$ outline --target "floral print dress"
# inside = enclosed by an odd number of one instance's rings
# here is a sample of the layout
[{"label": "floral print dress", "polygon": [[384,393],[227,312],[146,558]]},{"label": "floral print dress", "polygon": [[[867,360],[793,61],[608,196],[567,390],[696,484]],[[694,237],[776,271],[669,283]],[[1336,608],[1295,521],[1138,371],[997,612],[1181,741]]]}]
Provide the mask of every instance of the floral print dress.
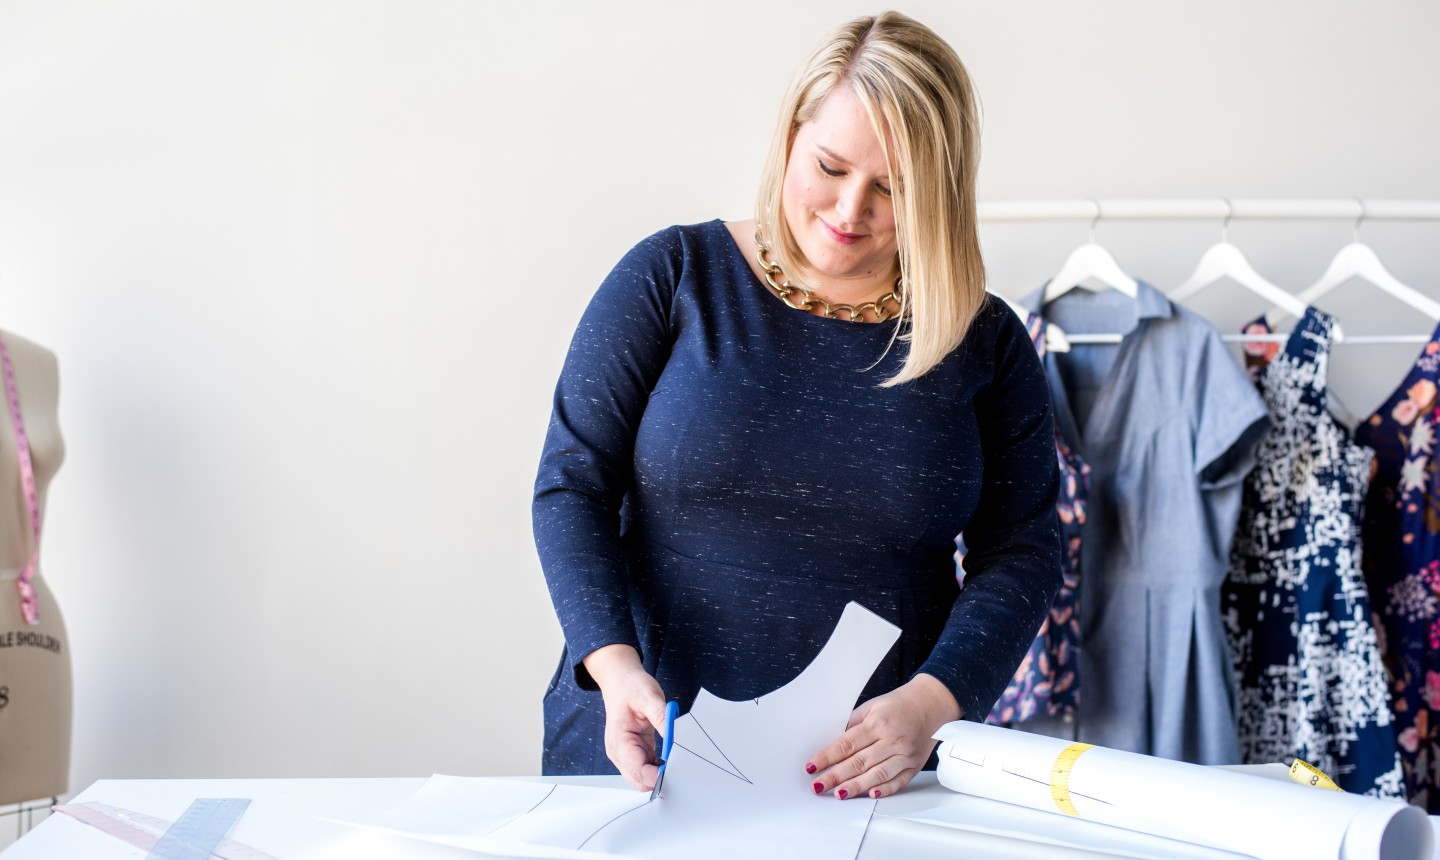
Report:
[{"label": "floral print dress", "polygon": [[[989,724],[1013,725],[1038,717],[1072,719],[1079,708],[1079,664],[1080,628],[1078,603],[1081,533],[1085,520],[1089,467],[1064,441],[1056,425],[1056,449],[1060,472],[1060,489],[1057,508],[1063,552],[1061,561],[1063,582],[1038,633],[1012,679],[986,719]],[[1032,314],[1027,317],[1027,327],[1041,357],[1045,354],[1043,320]]]},{"label": "floral print dress", "polygon": [[[1246,478],[1237,531],[1231,547],[1230,572],[1221,593],[1224,621],[1237,671],[1239,746],[1244,763],[1288,762],[1297,756],[1326,772],[1346,791],[1388,798],[1402,797],[1403,785],[1385,669],[1360,560],[1361,512],[1371,470],[1372,450],[1359,444],[1329,413],[1326,379],[1333,318],[1310,308],[1281,351],[1275,344],[1247,343],[1247,364],[1269,408],[1272,424],[1257,450],[1255,467]],[[1269,332],[1259,321],[1246,330]]]},{"label": "floral print dress", "polygon": [[1378,605],[1386,660],[1390,673],[1399,747],[1409,800],[1433,813],[1440,812],[1440,480],[1437,476],[1436,428],[1440,418],[1436,397],[1440,374],[1440,331],[1438,327],[1401,385],[1357,431],[1357,439],[1376,451],[1364,522],[1365,570],[1370,590]]}]

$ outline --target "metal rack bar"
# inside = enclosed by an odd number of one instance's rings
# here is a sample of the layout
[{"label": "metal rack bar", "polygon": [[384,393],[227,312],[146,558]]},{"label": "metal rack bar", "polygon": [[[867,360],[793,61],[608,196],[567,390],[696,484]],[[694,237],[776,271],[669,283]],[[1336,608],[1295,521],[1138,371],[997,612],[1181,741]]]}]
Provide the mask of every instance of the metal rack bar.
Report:
[{"label": "metal rack bar", "polygon": [[1183,220],[1280,220],[1364,220],[1440,221],[1440,200],[1398,200],[1349,198],[1315,199],[1202,198],[1198,199],[1135,199],[1079,198],[1073,199],[983,202],[979,206],[979,220],[990,222],[1039,221]]}]

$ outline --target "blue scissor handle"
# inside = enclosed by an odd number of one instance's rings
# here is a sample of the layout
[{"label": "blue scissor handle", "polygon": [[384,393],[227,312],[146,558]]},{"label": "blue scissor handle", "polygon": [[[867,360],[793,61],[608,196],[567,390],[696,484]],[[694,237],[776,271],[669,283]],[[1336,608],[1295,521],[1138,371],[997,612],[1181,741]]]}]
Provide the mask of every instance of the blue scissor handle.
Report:
[{"label": "blue scissor handle", "polygon": [[675,722],[678,714],[678,702],[669,701],[666,708],[666,726],[663,738],[656,782],[652,789],[650,797],[652,801],[660,797],[668,760],[670,756],[674,739]]},{"label": "blue scissor handle", "polygon": [[669,760],[674,739],[674,728],[678,713],[678,703],[670,700],[667,704],[666,713],[666,729],[664,734],[661,755],[662,762]]}]

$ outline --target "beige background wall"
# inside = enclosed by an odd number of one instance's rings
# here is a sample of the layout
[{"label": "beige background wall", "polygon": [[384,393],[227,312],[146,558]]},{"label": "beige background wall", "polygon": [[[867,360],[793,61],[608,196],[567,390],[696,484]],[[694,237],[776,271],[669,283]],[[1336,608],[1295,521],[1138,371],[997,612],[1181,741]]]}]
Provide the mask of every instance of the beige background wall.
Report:
[{"label": "beige background wall", "polygon": [[[746,215],[774,111],[790,71],[830,25],[876,7],[853,2],[611,3],[363,2],[0,0],[0,324],[58,352],[69,459],[53,486],[42,563],[70,624],[76,681],[73,789],[103,777],[509,774],[537,771],[541,696],[560,644],[530,539],[528,498],[554,383],[572,328],[596,283],[632,242],[670,223]],[[1305,197],[1440,198],[1440,5],[1419,0],[935,2],[904,7],[949,38],[972,70],[986,107],[981,199],[1108,197]],[[1315,279],[1352,229],[1350,223],[1232,224],[1231,237],[1271,279],[1294,291]],[[1218,223],[1100,224],[1100,237],[1133,274],[1173,287],[1218,236]],[[1041,283],[1085,235],[1084,224],[990,224],[984,236],[995,289],[1015,296]],[[1440,298],[1440,224],[1366,224],[1363,233],[1401,280]],[[1355,347],[1336,356],[1336,388],[1353,412],[1371,409],[1399,379],[1415,347]],[[1351,333],[1426,332],[1433,326],[1353,287],[1335,298]],[[1228,287],[1204,298],[1227,326],[1263,306]]]}]

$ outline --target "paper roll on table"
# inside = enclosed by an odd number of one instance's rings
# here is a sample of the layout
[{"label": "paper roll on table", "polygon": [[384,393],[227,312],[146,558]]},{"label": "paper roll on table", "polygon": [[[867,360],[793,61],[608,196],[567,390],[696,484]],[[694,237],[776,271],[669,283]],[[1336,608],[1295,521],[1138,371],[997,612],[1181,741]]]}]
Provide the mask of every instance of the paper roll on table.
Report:
[{"label": "paper roll on table", "polygon": [[1252,856],[1265,860],[1337,858],[1341,860],[1431,860],[1433,835],[1428,818],[1422,809],[1396,801],[1382,800],[1067,741],[973,722],[952,722],[934,736],[940,741],[938,780],[955,791]]}]

